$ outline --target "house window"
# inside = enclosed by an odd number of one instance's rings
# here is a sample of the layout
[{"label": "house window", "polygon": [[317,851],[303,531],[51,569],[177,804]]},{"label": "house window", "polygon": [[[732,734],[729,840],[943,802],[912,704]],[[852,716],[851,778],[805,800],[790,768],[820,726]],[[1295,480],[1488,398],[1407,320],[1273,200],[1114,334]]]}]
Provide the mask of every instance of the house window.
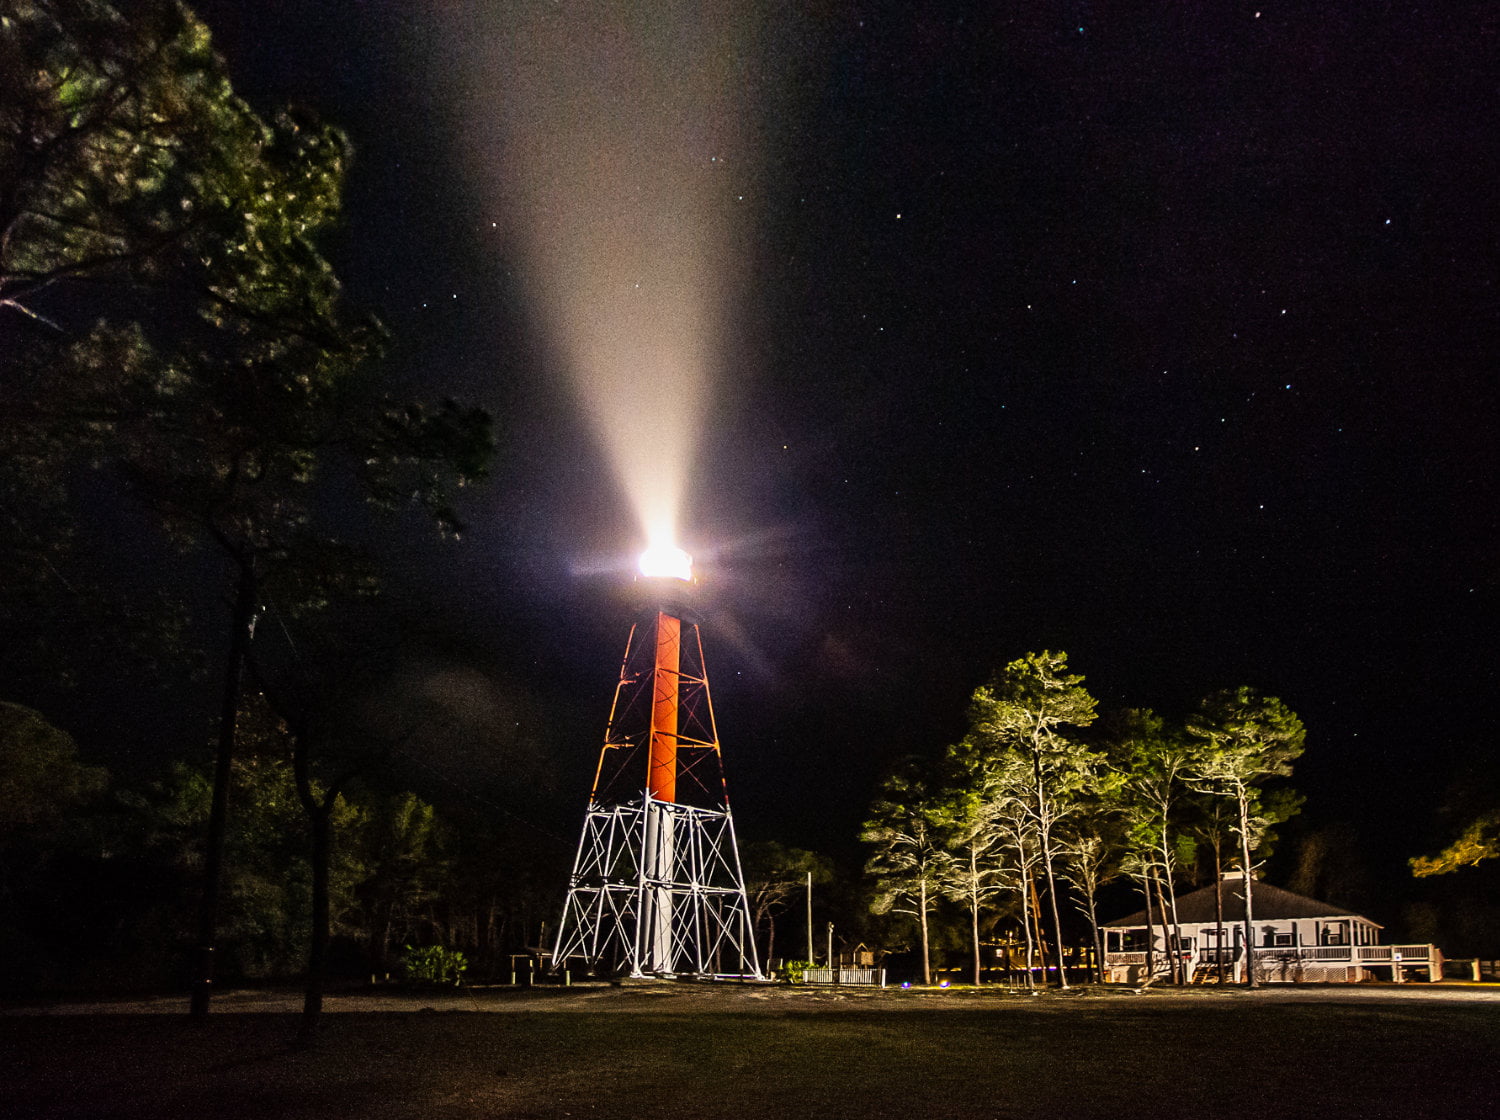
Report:
[{"label": "house window", "polygon": [[1329,946],[1340,946],[1349,944],[1349,932],[1347,923],[1334,923],[1321,927],[1321,944]]},{"label": "house window", "polygon": [[1146,930],[1142,929],[1127,929],[1120,932],[1120,952],[1146,952],[1148,948],[1148,940]]},{"label": "house window", "polygon": [[1288,947],[1293,945],[1293,935],[1290,933],[1275,932],[1273,935],[1273,944],[1277,947]]},{"label": "house window", "polygon": [[1184,936],[1174,938],[1178,950],[1183,951],[1191,951],[1194,946],[1194,938],[1190,935],[1182,935]]}]

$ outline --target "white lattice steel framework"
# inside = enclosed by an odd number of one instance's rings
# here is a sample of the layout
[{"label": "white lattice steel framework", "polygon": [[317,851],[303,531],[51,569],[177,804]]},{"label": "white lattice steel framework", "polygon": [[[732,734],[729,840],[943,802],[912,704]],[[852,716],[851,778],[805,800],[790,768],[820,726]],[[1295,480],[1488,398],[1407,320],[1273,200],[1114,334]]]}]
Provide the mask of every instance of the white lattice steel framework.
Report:
[{"label": "white lattice steel framework", "polygon": [[677,611],[658,611],[632,628],[554,948],[554,968],[583,966],[596,974],[639,977],[761,978],[725,782],[697,624]]}]

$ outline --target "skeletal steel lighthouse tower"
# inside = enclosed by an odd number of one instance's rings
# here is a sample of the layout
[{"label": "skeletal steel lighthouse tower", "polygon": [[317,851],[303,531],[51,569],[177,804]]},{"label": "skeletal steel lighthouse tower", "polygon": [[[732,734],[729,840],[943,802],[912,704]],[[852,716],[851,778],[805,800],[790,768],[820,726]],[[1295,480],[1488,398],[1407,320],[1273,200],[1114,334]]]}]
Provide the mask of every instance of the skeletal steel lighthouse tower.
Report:
[{"label": "skeletal steel lighthouse tower", "polygon": [[687,555],[675,550],[664,564],[645,556],[637,586],[646,605],[631,628],[555,945],[554,968],[576,961],[601,974],[641,977],[761,978],[727,794],[697,619],[689,604],[693,587]]}]

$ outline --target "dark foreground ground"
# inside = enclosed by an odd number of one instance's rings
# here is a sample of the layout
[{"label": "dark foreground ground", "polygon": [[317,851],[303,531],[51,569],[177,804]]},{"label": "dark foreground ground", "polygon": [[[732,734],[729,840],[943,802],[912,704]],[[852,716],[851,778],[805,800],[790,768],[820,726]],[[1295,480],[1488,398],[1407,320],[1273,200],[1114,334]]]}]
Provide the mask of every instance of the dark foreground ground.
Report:
[{"label": "dark foreground ground", "polygon": [[816,1117],[823,1118],[1134,1118],[1500,1118],[1500,989],[1420,986],[1140,994],[1121,991],[1042,995],[948,992],[843,993],[678,985],[663,987],[480,992],[411,997],[375,993],[334,999],[316,1050],[292,1049],[296,1020],[290,996],[243,994],[221,997],[207,1024],[188,1023],[179,1001],[6,1008],[0,1016],[0,1114],[6,1117],[292,1118]]}]

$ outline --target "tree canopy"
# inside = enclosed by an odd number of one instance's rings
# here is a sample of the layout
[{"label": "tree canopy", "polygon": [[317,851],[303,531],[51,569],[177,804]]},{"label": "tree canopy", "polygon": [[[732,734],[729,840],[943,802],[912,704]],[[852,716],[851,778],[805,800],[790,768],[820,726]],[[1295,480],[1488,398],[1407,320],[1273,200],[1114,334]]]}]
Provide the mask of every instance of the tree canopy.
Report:
[{"label": "tree canopy", "polygon": [[102,791],[108,775],[103,768],[83,764],[78,757],[77,745],[71,736],[47,722],[41,714],[17,704],[0,701],[0,839],[13,829],[42,825],[57,819]]},{"label": "tree canopy", "polygon": [[[1088,923],[1097,960],[1104,959],[1096,896],[1118,877],[1129,877],[1172,942],[1178,881],[1202,881],[1196,846],[1205,839],[1214,851],[1214,878],[1223,841],[1235,838],[1243,867],[1266,848],[1269,828],[1298,811],[1301,798],[1273,781],[1288,775],[1306,736],[1300,720],[1279,700],[1246,687],[1214,693],[1184,722],[1172,722],[1145,708],[1116,711],[1093,730],[1097,704],[1061,652],[1047,651],[1014,659],[972,695],[968,734],[937,758],[907,757],[883,783],[862,837],[871,848],[866,870],[872,881],[872,910],[910,914],[918,923],[925,952],[946,928],[944,902],[966,910],[974,982],[981,982],[982,929],[1005,923],[996,943],[1013,969],[1012,947],[1024,942],[1026,976],[1034,980],[1036,948],[1041,945],[1044,976],[1067,959],[1061,909],[1065,892]],[[1154,977],[1165,960],[1176,983],[1187,981],[1178,954],[1147,957],[1147,973]],[[1052,928],[1043,933],[1043,912]]]},{"label": "tree canopy", "polygon": [[937,796],[927,786],[914,759],[885,780],[860,837],[871,849],[865,870],[875,889],[870,908],[877,914],[895,911],[915,919],[919,934],[923,983],[931,982],[930,915],[941,890],[939,859],[945,814]]},{"label": "tree canopy", "polygon": [[[327,317],[339,287],[332,270],[312,246],[312,237],[335,219],[347,152],[335,134],[287,112],[268,127],[233,91],[204,24],[177,0],[142,0],[123,10],[101,0],[20,0],[0,24],[0,65],[14,83],[0,106],[0,309],[61,328],[80,311],[132,305],[124,295],[169,292],[188,296],[203,311],[219,310],[243,333],[298,306],[309,330]],[[103,283],[107,302],[87,298]]]},{"label": "tree canopy", "polygon": [[1469,822],[1455,840],[1435,855],[1414,857],[1408,862],[1415,877],[1427,877],[1451,873],[1465,867],[1474,866],[1487,859],[1500,858],[1500,812],[1483,815]]},{"label": "tree canopy", "polygon": [[[94,473],[109,499],[130,497],[162,545],[192,553],[228,602],[228,656],[220,698],[219,754],[209,828],[200,950],[210,960],[242,675],[257,614],[268,600],[292,616],[374,589],[374,566],[346,541],[358,501],[389,511],[413,504],[450,536],[461,528],[456,493],[483,473],[493,447],[490,417],[478,408],[391,399],[374,372],[385,334],[374,318],[350,313],[323,243],[339,220],[350,151],[346,136],[305,109],[284,109],[265,120],[234,93],[204,24],[177,0],[150,0],[119,7],[99,0],[31,0],[11,8],[0,22],[0,68],[22,82],[0,105],[0,459],[0,489],[15,514],[0,534],[8,566],[24,573],[0,607],[34,636],[59,588],[88,612],[109,593],[83,599],[61,570],[99,503],[79,499],[79,476]],[[170,567],[156,590],[171,599]]]}]

